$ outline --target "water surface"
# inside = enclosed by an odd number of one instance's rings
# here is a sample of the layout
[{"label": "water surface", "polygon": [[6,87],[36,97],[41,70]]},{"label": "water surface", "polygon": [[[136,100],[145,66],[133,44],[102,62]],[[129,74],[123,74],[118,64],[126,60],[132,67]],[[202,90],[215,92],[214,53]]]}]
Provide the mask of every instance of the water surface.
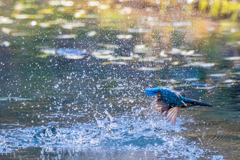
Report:
[{"label": "water surface", "polygon": [[[200,158],[213,159],[233,159],[239,156],[239,124],[240,96],[239,79],[240,75],[239,60],[238,24],[230,22],[216,22],[220,27],[213,26],[211,21],[204,19],[171,19],[163,20],[157,16],[154,8],[150,14],[147,8],[137,8],[139,15],[133,14],[136,9],[132,6],[125,7],[126,4],[115,4],[111,6],[101,6],[98,14],[94,3],[84,4],[90,8],[80,7],[68,12],[68,9],[74,6],[59,5],[55,6],[49,2],[45,8],[23,4],[26,10],[21,11],[20,2],[15,4],[14,14],[10,14],[11,8],[5,8],[2,12],[0,37],[0,106],[0,157],[14,159],[26,158],[55,159],[152,159],[165,158],[196,159]],[[150,105],[157,97],[147,97],[144,92],[145,88],[158,86],[165,87],[185,92],[188,97],[212,104],[214,108],[197,107],[186,110],[180,110],[176,126],[172,126]],[[34,11],[30,9],[37,7]]]}]

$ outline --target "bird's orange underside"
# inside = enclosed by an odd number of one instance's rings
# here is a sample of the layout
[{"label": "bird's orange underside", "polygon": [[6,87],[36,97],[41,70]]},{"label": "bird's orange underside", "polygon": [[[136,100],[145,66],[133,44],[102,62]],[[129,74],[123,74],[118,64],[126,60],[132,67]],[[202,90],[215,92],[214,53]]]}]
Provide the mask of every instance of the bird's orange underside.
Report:
[{"label": "bird's orange underside", "polygon": [[[193,104],[190,103],[186,103],[187,106],[191,106]],[[183,104],[180,108],[186,108]]]}]

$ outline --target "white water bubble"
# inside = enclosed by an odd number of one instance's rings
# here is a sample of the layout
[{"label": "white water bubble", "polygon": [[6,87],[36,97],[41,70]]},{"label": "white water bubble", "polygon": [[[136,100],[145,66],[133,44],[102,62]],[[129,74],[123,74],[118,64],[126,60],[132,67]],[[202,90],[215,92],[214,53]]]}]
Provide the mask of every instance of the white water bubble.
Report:
[{"label": "white water bubble", "polygon": [[54,88],[58,88],[59,86],[60,85],[56,84],[55,83]]},{"label": "white water bubble", "polygon": [[31,26],[36,26],[37,24],[37,22],[36,21],[32,21],[31,24]]}]

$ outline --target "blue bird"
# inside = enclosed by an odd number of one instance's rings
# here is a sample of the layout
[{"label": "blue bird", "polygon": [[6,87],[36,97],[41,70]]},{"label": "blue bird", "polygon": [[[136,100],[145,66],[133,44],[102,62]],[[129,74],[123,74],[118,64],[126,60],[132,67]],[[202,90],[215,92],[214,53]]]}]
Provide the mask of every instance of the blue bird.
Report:
[{"label": "blue bird", "polygon": [[212,105],[200,102],[196,100],[187,98],[186,97],[184,94],[182,94],[179,92],[165,88],[161,87],[156,87],[158,88],[147,88],[145,91],[145,93],[149,96],[157,95],[158,97],[156,103],[154,107],[159,111],[162,113],[166,113],[166,118],[168,121],[169,123],[171,120],[171,124],[174,125],[175,125],[176,121],[177,113],[178,115],[179,108],[188,108],[193,107],[198,105],[203,106],[213,107]]}]

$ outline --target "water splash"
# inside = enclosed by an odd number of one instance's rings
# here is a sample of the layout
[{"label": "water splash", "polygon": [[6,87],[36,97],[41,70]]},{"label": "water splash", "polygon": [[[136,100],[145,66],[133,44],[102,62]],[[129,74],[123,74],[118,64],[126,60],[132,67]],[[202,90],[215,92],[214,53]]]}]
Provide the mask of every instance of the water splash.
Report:
[{"label": "water splash", "polygon": [[[20,147],[24,148],[35,147],[42,147],[42,154],[49,151],[50,148],[54,152],[61,150],[68,150],[69,151],[74,150],[74,153],[91,152],[98,158],[105,154],[112,155],[107,151],[112,150],[116,154],[131,153],[133,154],[145,152],[156,158],[161,154],[161,157],[176,158],[198,158],[204,155],[205,150],[199,148],[195,142],[191,142],[187,139],[175,133],[183,132],[187,129],[181,126],[183,119],[178,119],[177,124],[173,126],[166,122],[164,117],[160,116],[151,106],[151,110],[143,108],[132,113],[133,114],[112,116],[107,110],[101,113],[97,112],[94,114],[95,122],[75,124],[70,128],[60,128],[52,126],[46,127],[30,127],[19,129],[8,129],[0,130],[0,152],[9,152],[12,150],[16,150]],[[182,152],[178,152],[180,147]],[[80,157],[86,155],[79,154]]]}]

